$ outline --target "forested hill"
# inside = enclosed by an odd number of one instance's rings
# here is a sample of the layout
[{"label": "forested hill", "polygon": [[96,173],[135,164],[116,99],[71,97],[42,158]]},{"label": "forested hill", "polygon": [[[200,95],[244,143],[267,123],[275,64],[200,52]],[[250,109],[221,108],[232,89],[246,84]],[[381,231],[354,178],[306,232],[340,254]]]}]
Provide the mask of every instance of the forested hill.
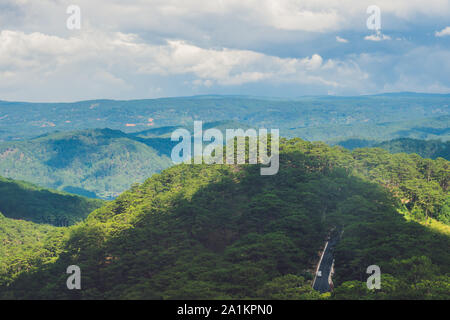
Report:
[{"label": "forested hill", "polygon": [[[179,141],[172,142],[170,138],[172,132],[179,128],[185,128],[193,132],[193,125],[189,126],[174,126],[151,129],[131,134],[127,134],[119,130],[103,129],[51,133],[23,141],[11,141],[0,143],[0,174],[9,178],[18,179],[31,182],[47,188],[52,188],[92,198],[112,199],[136,182],[142,182],[153,174],[174,164],[170,158],[172,149]],[[225,133],[226,129],[240,128],[247,129],[245,125],[231,121],[204,123],[203,129],[216,128]]]},{"label": "forested hill", "polygon": [[403,138],[399,138],[394,140],[381,143],[375,146],[385,149],[391,153],[398,153],[402,152],[409,153],[415,153],[425,158],[429,158],[434,159],[441,157],[445,159],[450,160],[450,141],[443,142],[439,140],[423,140]]},{"label": "forested hill", "polygon": [[[42,248],[46,240],[51,238],[48,236],[52,233],[52,237],[60,241],[60,237],[64,234],[66,228],[59,228],[45,224],[39,224],[28,221],[12,219],[5,217],[0,211],[0,239],[1,243],[0,250],[0,281],[0,287],[4,285],[12,279],[13,275],[20,271],[24,271],[30,265],[35,261],[44,258]],[[57,251],[47,250],[48,258],[56,257]],[[48,248],[52,245],[46,241]]]},{"label": "forested hill", "polygon": [[[380,149],[361,149],[351,152],[339,147],[293,139],[281,142],[280,171],[274,176],[261,176],[257,165],[177,165],[153,176],[92,213],[85,222],[70,228],[59,228],[60,235],[50,234],[33,253],[20,251],[16,265],[0,276],[0,298],[126,299],[270,298],[274,299],[355,298],[380,299],[450,299],[449,226],[435,221],[435,217],[445,222],[449,215],[448,196],[449,162],[445,160],[425,160],[415,155],[392,155]],[[321,296],[310,287],[318,252],[331,228],[345,231],[335,253],[335,290],[332,295]],[[365,286],[366,268],[374,263],[382,269],[382,290],[370,293]],[[69,291],[66,287],[66,267],[77,264],[82,270],[82,290]]]},{"label": "forested hill", "polygon": [[406,137],[424,139],[436,138],[449,139],[450,95],[404,93],[404,94],[346,97],[323,96],[288,99],[240,96],[221,96],[217,95],[123,101],[107,100],[84,101],[69,103],[29,103],[0,101],[0,140],[22,140],[46,133],[57,131],[74,131],[98,128],[109,128],[130,133],[158,127],[191,125],[194,120],[201,120],[205,122],[233,120],[255,128],[278,128],[283,137],[299,137],[311,141],[338,141],[355,137],[367,139],[387,140],[399,137]]},{"label": "forested hill", "polygon": [[375,147],[382,148],[392,153],[415,153],[424,158],[429,158],[434,159],[441,157],[447,160],[450,160],[450,141],[432,140],[425,140],[406,138],[400,138],[387,141],[379,142],[361,139],[350,139],[337,143],[340,145],[351,150],[363,147]]},{"label": "forested hill", "polygon": [[83,220],[88,214],[102,205],[103,201],[94,199],[90,199],[79,196],[48,189],[36,186],[27,182],[13,180],[0,177],[0,211],[4,216],[15,219],[29,220],[38,223],[51,224],[57,226],[67,226]]},{"label": "forested hill", "polygon": [[0,174],[7,177],[31,182],[42,186],[87,196],[108,199],[113,198],[136,182],[141,182],[153,174],[171,165],[170,158],[154,149],[150,141],[148,145],[118,130],[101,129],[72,132],[58,132],[23,141],[12,141],[0,143]]}]

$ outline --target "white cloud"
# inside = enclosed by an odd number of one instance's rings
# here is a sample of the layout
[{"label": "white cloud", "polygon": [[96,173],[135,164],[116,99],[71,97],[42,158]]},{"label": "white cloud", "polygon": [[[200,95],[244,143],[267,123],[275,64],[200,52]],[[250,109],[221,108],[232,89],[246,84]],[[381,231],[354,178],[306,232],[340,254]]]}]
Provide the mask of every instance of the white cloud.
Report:
[{"label": "white cloud", "polygon": [[319,32],[338,29],[340,25],[344,23],[343,18],[334,8],[330,8],[318,9],[306,2],[290,1],[280,0],[282,1],[260,1],[260,4],[254,3],[255,4],[254,8],[260,7],[262,21],[266,22],[269,26],[284,30],[297,30]]},{"label": "white cloud", "polygon": [[[0,0],[0,99],[63,100],[91,98],[135,98],[150,95],[166,95],[195,94],[199,92],[220,92],[220,88],[246,85],[256,87],[264,83],[266,88],[276,83],[282,92],[285,84],[299,88],[298,94],[308,94],[307,90],[317,88],[316,92],[375,92],[391,81],[393,76],[377,66],[376,61],[362,63],[357,57],[369,46],[365,41],[384,41],[392,38],[381,33],[366,36],[367,6],[374,4],[372,0],[175,0],[76,0],[81,9],[82,31],[69,31],[66,27],[66,8],[73,0]],[[385,56],[395,48],[397,63],[422,40],[414,40],[415,33],[427,34],[450,19],[450,0],[378,0],[376,4],[381,8],[382,28],[395,39],[402,38],[403,42],[393,41],[387,46],[378,46],[378,50]],[[429,77],[423,78],[414,63],[407,84],[416,85],[413,79],[422,79],[425,87],[434,87],[431,72],[422,69]],[[444,36],[449,32],[449,27],[436,32],[436,36]],[[335,34],[353,35],[350,41]],[[449,80],[441,80],[442,87],[450,86]],[[335,42],[350,44],[335,47]],[[439,77],[439,70],[432,76]]]},{"label": "white cloud", "polygon": [[391,40],[391,37],[387,35],[385,35],[381,33],[379,33],[370,35],[364,37],[365,40],[372,41],[380,41]]},{"label": "white cloud", "polygon": [[134,34],[114,33],[86,32],[70,38],[65,38],[38,33],[28,33],[13,31],[1,31],[0,36],[0,72],[9,77],[0,79],[0,94],[13,83],[27,91],[27,87],[38,84],[50,87],[56,83],[66,83],[69,92],[71,86],[83,86],[97,88],[101,94],[106,87],[111,91],[130,91],[134,87],[126,80],[142,76],[183,76],[190,79],[192,85],[210,87],[214,85],[229,86],[263,82],[276,83],[292,83],[338,87],[342,88],[351,87],[368,76],[352,61],[325,60],[318,54],[302,58],[282,58],[253,51],[224,48],[204,48],[179,40],[172,40],[160,45],[147,44]]},{"label": "white cloud", "polygon": [[[279,30],[324,32],[358,28],[362,29],[367,18],[366,10],[368,6],[374,4],[372,0],[251,0],[154,0],[150,1],[142,0],[79,0],[75,3],[80,6],[84,25],[89,25],[97,28],[126,31],[143,29],[163,34],[172,33],[203,36],[212,30],[223,29],[232,24],[251,28],[262,26]],[[66,8],[74,1],[68,0],[2,0],[3,8],[0,4],[0,17],[5,28],[18,27],[28,32],[34,31],[63,33],[65,28]],[[419,16],[443,19],[450,18],[450,1],[446,0],[377,0],[376,5],[380,7],[383,18],[388,15],[399,19],[414,23]]]},{"label": "white cloud", "polygon": [[435,34],[436,37],[439,37],[450,36],[450,26],[447,26],[447,27],[440,31],[436,31]]},{"label": "white cloud", "polygon": [[346,39],[339,36],[336,36],[336,41],[342,43],[347,43],[350,42]]},{"label": "white cloud", "polygon": [[365,53],[354,57],[355,61],[365,69],[371,76],[371,82],[366,82],[365,87],[370,92],[391,92],[408,91],[438,93],[450,93],[450,83],[448,77],[450,70],[450,49],[446,49],[439,46],[431,47],[421,46],[407,51],[400,54],[383,54],[379,52]]}]

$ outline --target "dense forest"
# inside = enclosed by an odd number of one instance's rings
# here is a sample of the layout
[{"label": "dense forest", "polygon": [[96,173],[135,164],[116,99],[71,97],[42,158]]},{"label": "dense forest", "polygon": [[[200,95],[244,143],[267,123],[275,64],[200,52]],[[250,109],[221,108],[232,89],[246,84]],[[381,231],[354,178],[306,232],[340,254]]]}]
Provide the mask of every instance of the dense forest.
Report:
[{"label": "dense forest", "polygon": [[[25,272],[29,270],[28,267],[37,261],[43,258],[42,252],[42,247],[49,237],[50,233],[65,230],[62,228],[58,228],[45,224],[39,224],[28,221],[6,218],[0,211],[0,240],[2,245],[0,247],[0,272],[2,276],[0,278],[0,287],[7,285],[8,282],[12,280],[14,275],[20,272]],[[53,237],[58,240],[60,234],[54,234]],[[46,245],[50,245],[47,241]]]},{"label": "dense forest", "polygon": [[428,158],[435,159],[440,157],[450,161],[450,141],[445,142],[438,140],[423,140],[407,138],[399,138],[388,141],[378,142],[369,140],[357,139],[350,139],[337,143],[340,145],[351,150],[364,147],[376,147],[384,149],[392,153],[409,153],[407,154],[415,153],[424,158]]},{"label": "dense forest", "polygon": [[[170,157],[155,150],[151,145],[161,147],[161,143],[152,139],[147,139],[147,144],[134,137],[117,130],[102,129],[71,132],[58,132],[23,141],[12,141],[0,143],[0,175],[15,179],[28,181],[48,188],[52,188],[89,197],[97,197],[105,199],[111,199],[130,187],[133,182],[141,182],[154,173],[168,167],[171,163]],[[166,147],[172,147],[169,143]]]},{"label": "dense forest", "polygon": [[404,138],[400,138],[391,141],[387,141],[382,143],[377,144],[376,146],[384,149],[392,153],[415,153],[420,155],[421,157],[435,159],[440,157],[450,161],[450,141],[443,142],[439,140],[423,140]]},{"label": "dense forest", "polygon": [[68,103],[32,103],[0,101],[0,141],[21,140],[56,131],[74,131],[99,128],[110,128],[128,133],[166,126],[190,125],[196,120],[207,122],[231,120],[256,128],[279,128],[282,136],[289,137],[298,137],[311,141],[336,142],[356,137],[362,139],[373,139],[381,141],[402,137],[421,139],[450,139],[450,132],[448,126],[450,114],[449,103],[450,95],[434,94],[399,93],[367,96],[347,97],[325,96],[313,96],[288,99],[244,96],[225,96],[215,95],[123,101],[109,100],[97,100]]},{"label": "dense forest", "polygon": [[103,201],[96,199],[90,199],[59,191],[42,188],[27,182],[13,180],[0,177],[0,211],[5,216],[11,218],[32,221],[38,223],[49,224],[57,226],[68,226],[81,221],[91,212],[102,205]]},{"label": "dense forest", "polygon": [[[38,226],[24,225],[20,228],[35,228],[37,241],[27,248],[28,236],[18,234],[25,248],[9,259],[15,259],[14,268],[2,267],[0,277],[0,298],[29,299],[189,299],[214,298],[313,299],[450,299],[450,256],[448,252],[450,241],[448,186],[450,172],[449,161],[441,158],[429,160],[414,154],[391,154],[379,148],[349,151],[341,147],[294,139],[281,141],[280,169],[277,175],[261,177],[258,165],[177,165],[151,177],[90,214],[85,221],[71,227],[52,230],[40,230]],[[343,230],[335,254],[335,291],[321,295],[311,289],[311,282],[320,251],[327,235],[331,230]],[[74,264],[80,266],[82,273],[82,290],[69,291],[66,287],[66,267]],[[382,269],[382,288],[370,292],[365,285],[367,266],[377,264]]]},{"label": "dense forest", "polygon": [[[170,158],[172,149],[178,142],[170,141],[171,133],[180,128],[184,128],[193,133],[193,123],[189,125],[168,126],[153,128],[128,134],[119,130],[103,129],[50,133],[34,138],[21,141],[9,141],[0,143],[0,175],[14,179],[29,181],[44,187],[56,189],[92,198],[113,199],[122,192],[130,188],[133,182],[142,182],[153,174],[157,173],[173,164]],[[405,138],[401,138],[389,141],[379,142],[372,140],[350,139],[337,143],[351,150],[360,147],[377,147],[385,149],[392,153],[416,153],[423,157],[434,159],[440,157],[450,160],[449,150],[450,142],[444,142],[437,140],[421,140]],[[225,129],[249,129],[247,125],[234,121],[216,121],[203,123],[203,130],[214,128],[220,130],[225,134]]]},{"label": "dense forest", "polygon": [[[73,300],[77,301],[118,300],[151,300],[150,317],[158,318],[156,308],[166,309],[162,318],[197,319],[226,315],[233,320],[239,315],[285,318],[281,314],[305,315],[304,305],[312,305],[316,316],[329,312],[334,319],[345,301],[411,300],[418,307],[421,299],[450,302],[450,0],[374,1],[340,0],[127,0],[40,0],[0,0],[0,302],[13,306],[12,315],[17,317],[16,301]],[[55,312],[50,307],[41,314]]]}]

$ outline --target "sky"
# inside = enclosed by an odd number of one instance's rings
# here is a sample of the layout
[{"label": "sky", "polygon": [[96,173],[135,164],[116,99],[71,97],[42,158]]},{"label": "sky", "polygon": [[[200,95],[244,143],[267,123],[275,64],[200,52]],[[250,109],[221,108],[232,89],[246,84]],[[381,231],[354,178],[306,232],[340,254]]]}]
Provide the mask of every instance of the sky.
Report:
[{"label": "sky", "polygon": [[[94,99],[134,99],[211,94],[233,94],[258,96],[297,97],[307,95],[356,95],[406,91],[434,93],[450,93],[450,0],[383,0],[377,1],[353,0],[87,0],[0,0],[0,100],[21,101],[61,102]],[[374,12],[368,7],[379,7],[379,20]]]}]

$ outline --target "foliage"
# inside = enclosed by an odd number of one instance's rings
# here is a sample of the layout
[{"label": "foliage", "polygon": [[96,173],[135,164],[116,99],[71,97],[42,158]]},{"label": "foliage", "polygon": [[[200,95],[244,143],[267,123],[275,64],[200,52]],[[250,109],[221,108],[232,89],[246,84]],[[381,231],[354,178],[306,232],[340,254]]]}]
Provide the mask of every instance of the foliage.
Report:
[{"label": "foliage", "polygon": [[27,220],[39,223],[51,224],[57,226],[67,226],[83,220],[88,214],[102,205],[104,201],[96,199],[90,199],[58,191],[42,188],[26,182],[13,180],[0,177],[0,210],[5,216],[10,218]]},{"label": "foliage", "polygon": [[[49,225],[41,225],[31,222],[7,218],[0,213],[0,239],[2,243],[0,250],[0,287],[13,280],[19,274],[32,269],[36,261],[40,260],[50,262],[54,260],[60,252],[61,247],[59,244],[66,229],[53,227]],[[57,243],[54,243],[55,238]]]},{"label": "foliage", "polygon": [[450,161],[450,141],[443,142],[439,140],[423,140],[407,138],[399,138],[379,143],[371,140],[357,139],[350,139],[343,141],[341,141],[337,144],[351,150],[364,147],[376,147],[384,149],[392,153],[409,153],[407,154],[415,153],[424,158],[428,158],[435,159],[440,157]]},{"label": "foliage", "polygon": [[141,182],[147,177],[167,167],[171,164],[170,158],[161,154],[150,146],[135,139],[121,132],[108,129],[49,134],[29,140],[13,142],[5,142],[0,145],[0,174],[10,178],[28,181],[47,187],[75,193],[86,196],[98,197],[106,199],[115,198],[118,194],[127,189],[135,182]]},{"label": "foliage", "polygon": [[[317,253],[330,229],[344,230],[335,253],[336,289],[331,298],[342,299],[382,299],[405,298],[449,299],[450,236],[404,217],[399,211],[420,210],[437,219],[443,207],[441,195],[447,195],[448,175],[448,161],[423,159],[415,155],[392,155],[381,149],[360,149],[350,152],[342,148],[294,139],[281,142],[280,170],[276,176],[261,176],[258,165],[178,165],[153,176],[92,213],[85,221],[68,229],[61,228],[61,234],[49,234],[44,241],[50,245],[19,253],[17,258],[33,261],[27,269],[12,274],[7,270],[1,275],[4,285],[0,285],[0,298],[27,299],[232,299],[239,298],[286,299],[308,299],[327,298],[311,291],[312,270],[318,259]],[[364,284],[366,267],[373,264],[380,265],[383,275],[381,292],[368,291]],[[73,264],[80,266],[82,273],[82,291],[66,290],[66,267]],[[56,254],[49,260],[50,247]]]},{"label": "foliage", "polygon": [[369,96],[347,97],[338,97],[328,96],[287,99],[235,96],[203,96],[124,101],[106,100],[85,101],[70,103],[29,103],[0,101],[0,140],[20,140],[55,131],[70,131],[99,128],[108,128],[130,132],[142,131],[155,127],[191,125],[195,119],[206,122],[232,120],[257,128],[279,128],[282,136],[291,137],[299,137],[312,141],[339,141],[351,138],[387,140],[399,137],[407,137],[421,139],[441,138],[445,140],[449,139],[449,95],[402,93]]}]

